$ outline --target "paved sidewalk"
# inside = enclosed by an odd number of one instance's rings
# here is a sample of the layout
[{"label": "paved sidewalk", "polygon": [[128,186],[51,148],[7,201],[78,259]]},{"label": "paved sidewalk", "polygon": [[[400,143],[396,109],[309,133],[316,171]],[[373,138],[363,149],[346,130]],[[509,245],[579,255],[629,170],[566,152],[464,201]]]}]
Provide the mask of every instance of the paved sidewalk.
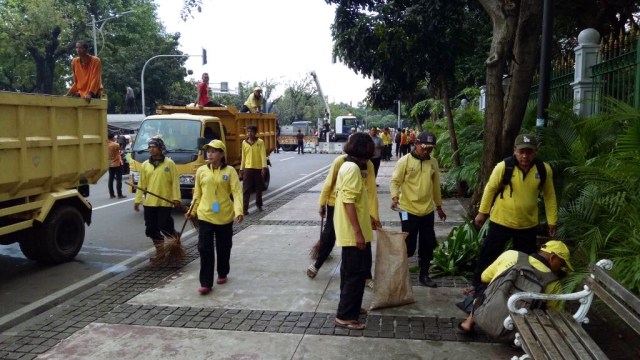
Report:
[{"label": "paved sidewalk", "polygon": [[[465,279],[447,278],[436,279],[440,287],[433,289],[419,286],[415,273],[410,275],[417,303],[405,306],[372,311],[361,319],[368,325],[364,331],[351,331],[333,326],[339,295],[339,248],[336,248],[315,279],[306,278],[305,271],[310,262],[308,251],[318,238],[320,225],[316,203],[326,171],[275,200],[267,201],[264,213],[253,212],[235,231],[228,284],[215,285],[212,293],[202,296],[197,293],[199,261],[194,239],[187,239],[187,258],[179,268],[158,268],[145,265],[126,275],[105,283],[6,333],[0,339],[0,358],[5,359],[269,359],[450,359],[506,359],[517,354],[506,345],[491,343],[482,335],[469,336],[457,334],[454,327],[465,315],[453,304],[461,298],[461,290],[466,284]],[[400,230],[399,215],[389,209],[389,180],[396,161],[382,162],[378,177],[381,218],[384,228]],[[444,206],[449,220],[436,223],[436,234],[441,241],[453,227],[462,223],[463,208],[457,200],[446,200]],[[366,289],[364,305],[368,305],[373,293]]]}]

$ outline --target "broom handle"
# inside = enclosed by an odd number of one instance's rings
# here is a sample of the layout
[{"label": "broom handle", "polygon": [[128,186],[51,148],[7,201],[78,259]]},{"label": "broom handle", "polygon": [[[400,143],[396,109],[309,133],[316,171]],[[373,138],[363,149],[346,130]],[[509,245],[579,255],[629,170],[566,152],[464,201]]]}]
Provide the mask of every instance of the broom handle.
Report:
[{"label": "broom handle", "polygon": [[179,236],[180,239],[182,235],[188,221],[189,221],[189,217],[193,206],[193,201],[190,205],[186,214],[185,220],[182,226]]},{"label": "broom handle", "polygon": [[142,190],[145,194],[149,194],[167,202],[168,202],[175,206],[174,202],[168,199],[156,194],[138,186],[133,184],[134,183],[126,182],[125,180],[125,184],[133,187],[133,188]]}]

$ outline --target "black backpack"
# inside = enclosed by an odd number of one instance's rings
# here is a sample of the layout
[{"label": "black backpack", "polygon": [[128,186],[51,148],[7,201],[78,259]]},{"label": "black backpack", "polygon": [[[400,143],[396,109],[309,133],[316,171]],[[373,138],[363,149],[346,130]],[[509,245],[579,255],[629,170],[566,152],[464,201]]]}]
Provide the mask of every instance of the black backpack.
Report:
[{"label": "black backpack", "polygon": [[[490,338],[500,341],[512,341],[515,336],[515,331],[505,329],[503,324],[509,313],[507,302],[510,296],[518,292],[531,292],[542,293],[548,284],[559,278],[552,272],[543,272],[530,265],[527,253],[519,252],[517,262],[514,266],[500,274],[491,282],[480,296],[475,300],[472,311],[474,321]],[[538,300],[528,301],[523,300],[517,303],[517,308],[539,308],[544,303]],[[546,260],[537,254],[531,255],[546,263]]]},{"label": "black backpack", "polygon": [[[506,186],[509,186],[510,190],[510,194],[512,197],[513,189],[511,185],[511,180],[517,161],[514,154],[504,159],[505,165],[505,169],[500,183],[495,195],[494,196],[492,204],[494,203],[498,196],[501,198],[505,198],[503,196]],[[542,189],[546,180],[547,174],[546,168],[543,161],[535,157],[534,162],[535,166],[539,175],[539,181],[538,190],[542,192]]]}]

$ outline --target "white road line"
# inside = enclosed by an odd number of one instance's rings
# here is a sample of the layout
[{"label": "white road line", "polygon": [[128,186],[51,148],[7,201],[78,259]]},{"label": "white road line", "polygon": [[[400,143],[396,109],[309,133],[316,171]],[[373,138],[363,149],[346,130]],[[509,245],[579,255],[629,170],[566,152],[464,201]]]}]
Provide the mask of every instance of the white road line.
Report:
[{"label": "white road line", "polygon": [[133,201],[136,198],[130,198],[125,200],[119,201],[105,205],[99,206],[92,209],[94,210],[98,210],[109,207],[121,204],[125,202]]}]

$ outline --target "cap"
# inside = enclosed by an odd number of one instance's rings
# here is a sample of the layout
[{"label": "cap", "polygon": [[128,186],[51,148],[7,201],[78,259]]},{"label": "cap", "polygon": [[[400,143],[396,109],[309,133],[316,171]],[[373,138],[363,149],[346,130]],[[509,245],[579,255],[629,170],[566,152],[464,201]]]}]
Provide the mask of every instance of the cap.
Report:
[{"label": "cap", "polygon": [[258,86],[259,87],[255,87],[253,90],[254,92],[257,91],[262,91],[262,88]]},{"label": "cap", "polygon": [[521,134],[516,137],[515,141],[515,145],[514,145],[516,149],[530,148],[531,149],[537,149],[537,139],[535,135],[531,134]]},{"label": "cap", "polygon": [[434,134],[430,132],[421,132],[416,139],[416,141],[422,144],[425,144],[429,146],[435,147],[436,143],[436,139]]},{"label": "cap", "polygon": [[566,265],[569,269],[573,271],[573,267],[570,262],[570,252],[567,246],[561,241],[556,240],[552,240],[545,243],[540,249],[548,253],[552,253],[558,256],[564,260]]},{"label": "cap", "polygon": [[226,147],[224,143],[220,140],[216,140],[213,140],[203,146],[203,149],[206,150],[209,148],[219,149],[223,151],[224,152],[226,152]]},{"label": "cap", "polygon": [[159,148],[164,151],[165,147],[164,141],[159,137],[154,137],[148,140],[148,146],[155,146]]}]

